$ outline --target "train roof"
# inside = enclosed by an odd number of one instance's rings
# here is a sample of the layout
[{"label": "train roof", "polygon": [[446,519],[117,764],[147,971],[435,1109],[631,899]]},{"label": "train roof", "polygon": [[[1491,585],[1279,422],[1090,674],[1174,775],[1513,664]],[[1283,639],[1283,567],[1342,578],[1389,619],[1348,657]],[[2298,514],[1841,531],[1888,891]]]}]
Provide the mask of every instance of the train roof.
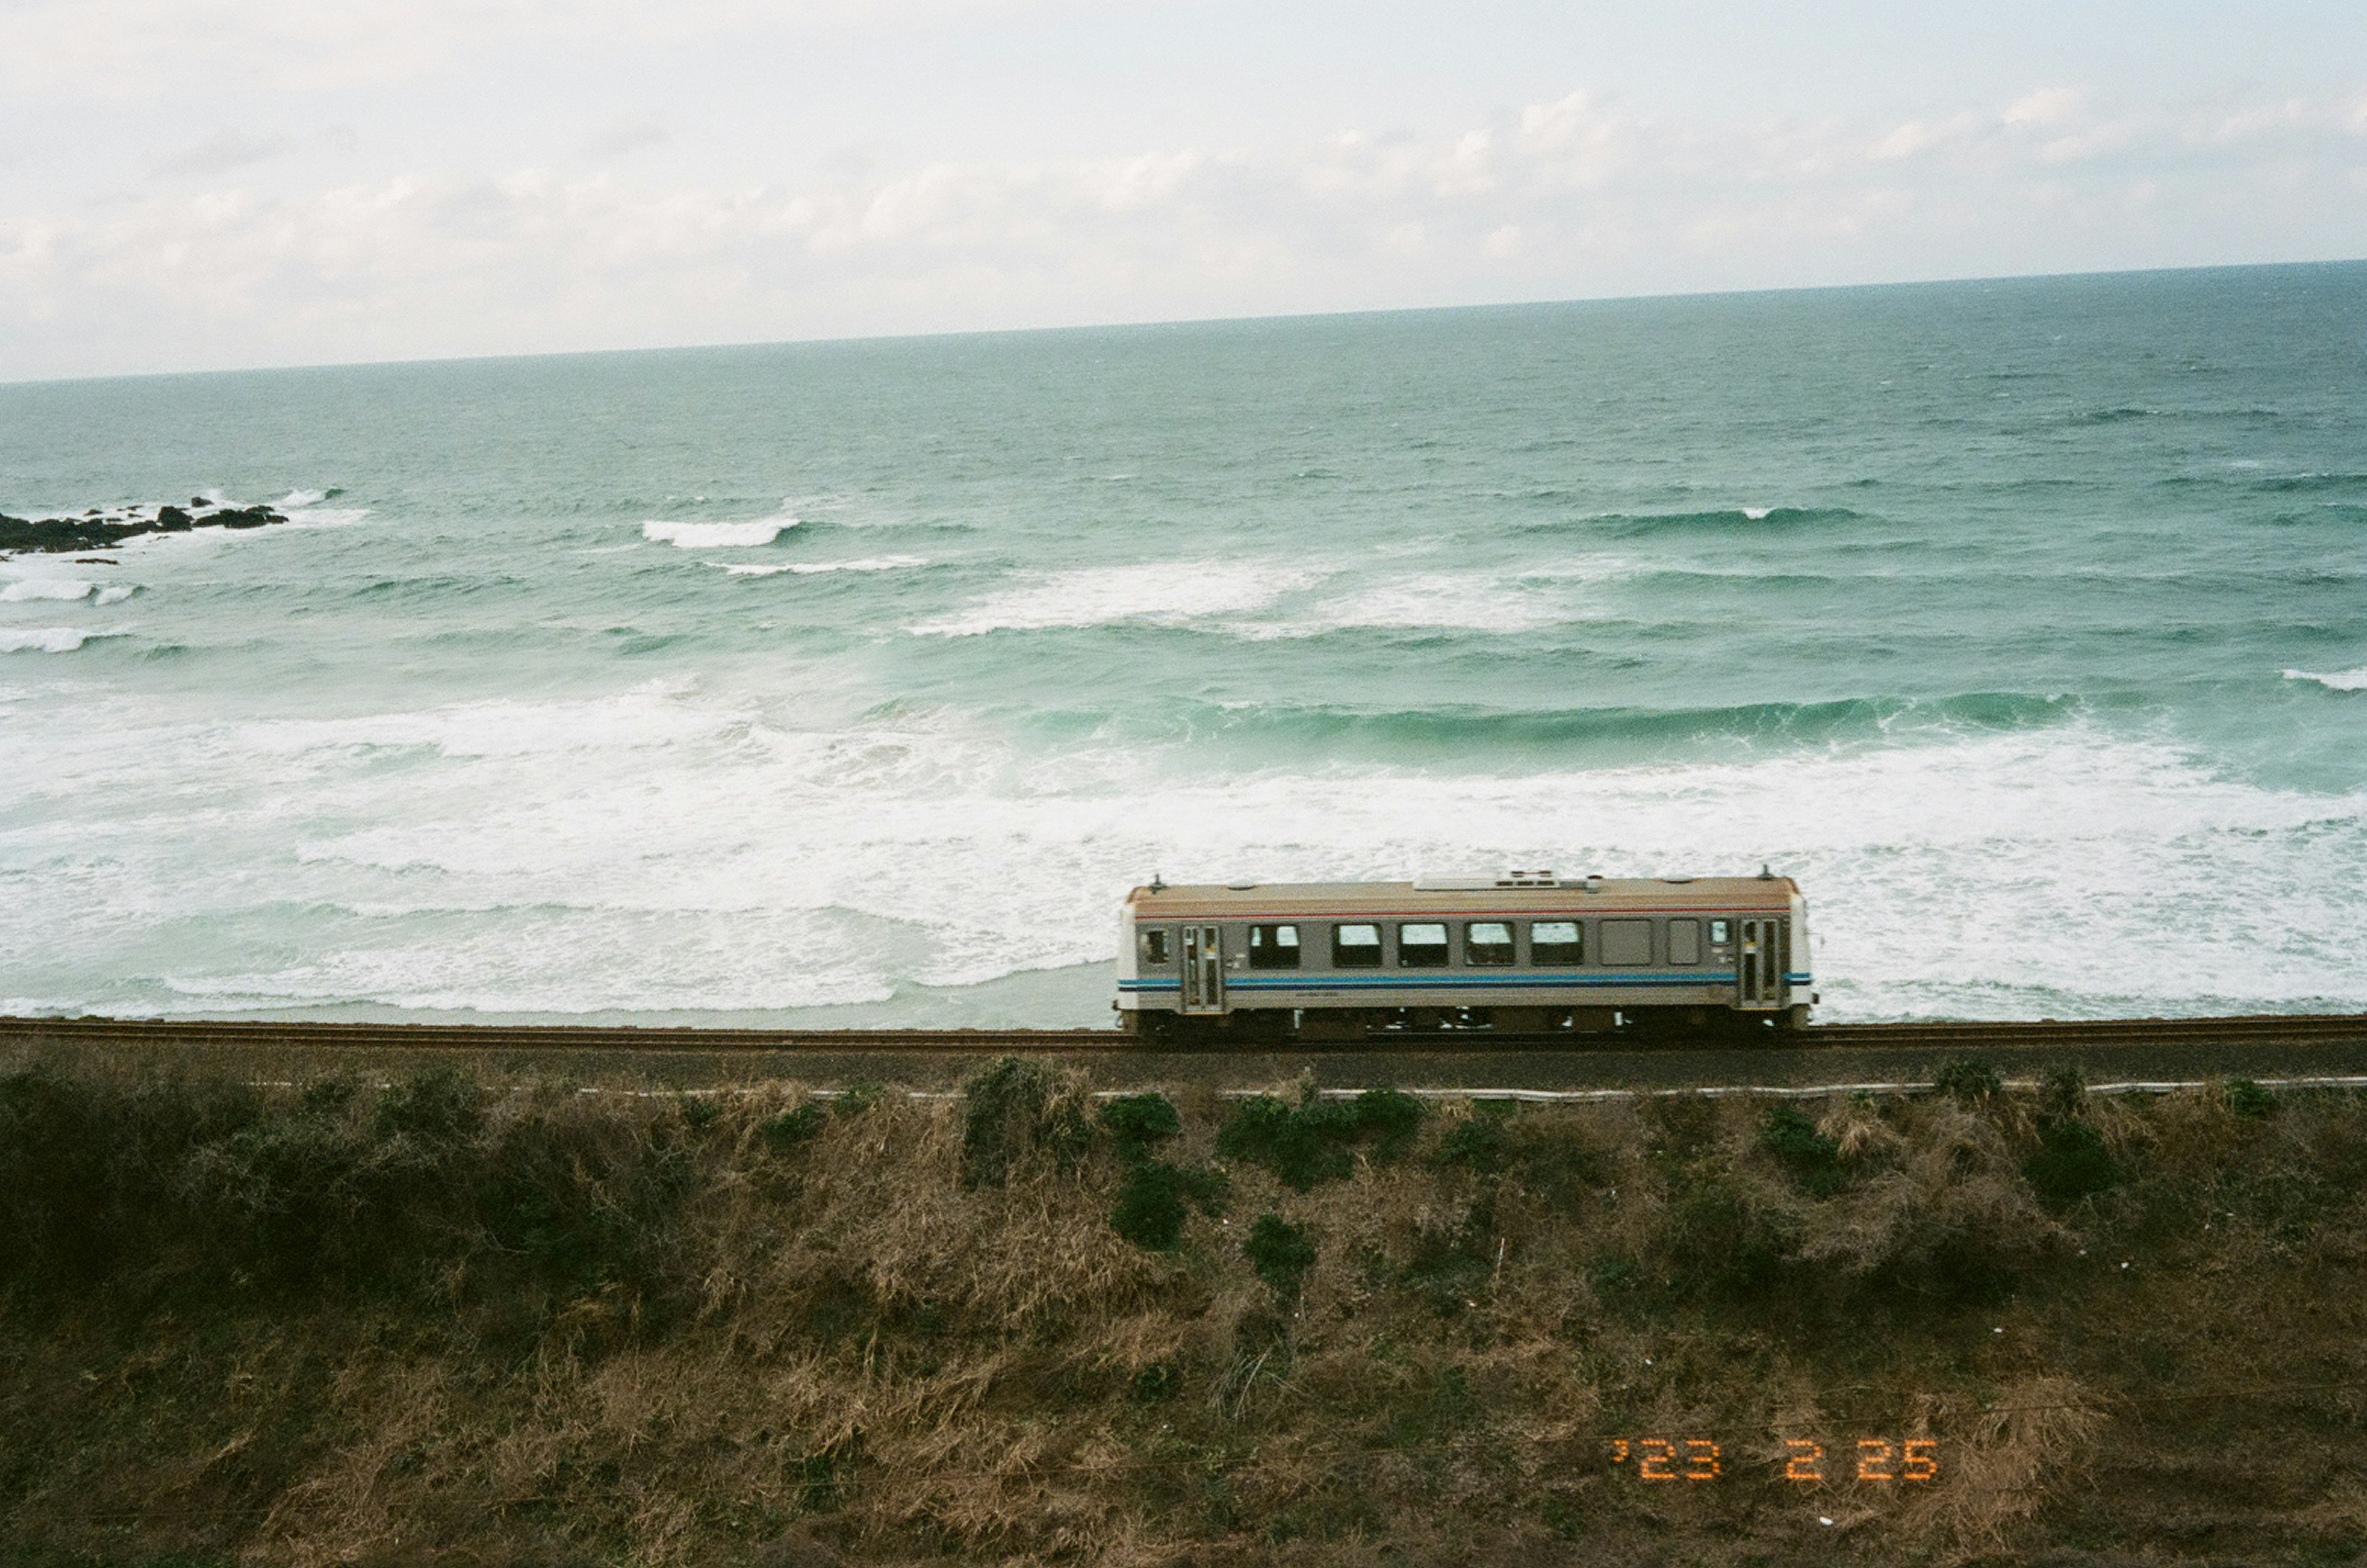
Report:
[{"label": "train roof", "polygon": [[1248,919],[1266,915],[1310,918],[1365,914],[1385,916],[1413,910],[1456,914],[1514,913],[1580,914],[1608,910],[1784,912],[1799,889],[1789,876],[1628,878],[1561,878],[1517,874],[1502,878],[1427,878],[1410,882],[1286,883],[1137,886],[1126,899],[1138,919]]}]

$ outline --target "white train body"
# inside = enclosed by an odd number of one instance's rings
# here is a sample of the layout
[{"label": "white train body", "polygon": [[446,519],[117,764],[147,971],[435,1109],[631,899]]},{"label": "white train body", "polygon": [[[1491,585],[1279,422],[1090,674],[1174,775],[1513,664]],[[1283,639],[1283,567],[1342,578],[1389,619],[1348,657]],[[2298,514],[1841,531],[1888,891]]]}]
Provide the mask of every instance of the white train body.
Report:
[{"label": "white train body", "polygon": [[1513,873],[1499,878],[1425,879],[1418,882],[1148,886],[1133,889],[1122,908],[1116,1006],[1123,1027],[1141,1034],[1355,1034],[1380,1029],[1487,1027],[1508,1032],[1589,1031],[1670,1021],[1805,1024],[1812,999],[1806,901],[1791,878],[1557,879],[1548,873]]}]

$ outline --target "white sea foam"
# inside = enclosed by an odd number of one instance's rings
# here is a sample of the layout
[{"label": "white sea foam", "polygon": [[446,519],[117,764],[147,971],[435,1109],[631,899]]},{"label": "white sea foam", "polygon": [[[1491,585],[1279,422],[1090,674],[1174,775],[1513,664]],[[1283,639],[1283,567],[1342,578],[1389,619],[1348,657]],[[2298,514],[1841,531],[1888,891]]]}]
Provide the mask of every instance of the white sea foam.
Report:
[{"label": "white sea foam", "polygon": [[275,719],[244,723],[235,731],[235,746],[260,755],[323,757],[326,752],[368,753],[414,749],[449,758],[534,757],[592,752],[613,756],[688,743],[711,732],[715,716],[679,700],[695,688],[691,683],[654,682],[609,697],[561,702],[502,699],[449,705],[434,708],[324,719]]},{"label": "white sea foam", "polygon": [[1746,505],[1741,508],[1743,514],[1748,520],[1754,521],[1763,520],[1770,515],[1772,508],[1768,506],[1753,506]]},{"label": "white sea foam", "polygon": [[761,547],[773,543],[782,532],[798,525],[798,519],[784,514],[755,521],[730,523],[708,523],[652,520],[643,522],[643,538],[687,549]]},{"label": "white sea foam", "polygon": [[[2113,735],[2085,722],[1709,765],[1454,772],[1343,763],[1215,773],[1192,746],[1022,745],[949,711],[852,717],[675,682],[563,701],[515,699],[321,721],[195,719],[130,696],[10,709],[11,771],[31,808],[0,818],[0,862],[31,895],[0,902],[0,949],[22,953],[10,990],[99,1009],[195,1011],[358,1003],[515,1012],[785,1010],[872,1001],[911,985],[957,987],[1106,961],[1116,899],[1156,869],[1172,881],[1400,876],[1423,864],[1541,863],[1610,874],[1752,872],[1763,859],[1801,878],[1815,906],[1817,980],[1831,1017],[2078,1015],[2367,1005],[2367,977],[2348,948],[2367,873],[2367,791],[2307,791],[2244,783],[2169,745]],[[1106,1018],[1106,972],[1082,967],[1046,978],[1035,1021]],[[137,788],[141,827],[65,802],[121,799]]]},{"label": "white sea foam", "polygon": [[925,558],[908,556],[889,556],[836,561],[769,564],[732,563],[723,569],[729,575],[760,577],[787,573],[799,576],[824,575],[840,572],[878,572],[928,565]]},{"label": "white sea foam", "polygon": [[1183,560],[1087,568],[1028,576],[952,615],[910,626],[916,635],[970,636],[992,632],[1137,624],[1169,626],[1218,623],[1224,617],[1256,612],[1321,580],[1320,570],[1273,559]]},{"label": "white sea foam", "polygon": [[2314,682],[2333,690],[2345,692],[2367,690],[2367,665],[2352,670],[2329,673],[2312,672],[2290,668],[2282,671],[2282,675],[2286,680]]},{"label": "white sea foam", "polygon": [[100,589],[94,598],[94,604],[102,606],[122,602],[133,596],[138,591],[135,585],[113,584]]},{"label": "white sea foam", "polygon": [[272,504],[277,509],[283,512],[316,507],[327,498],[325,491],[294,490]]},{"label": "white sea foam", "polygon": [[92,581],[70,579],[36,577],[12,581],[0,590],[0,602],[18,603],[35,601],[77,601],[89,596],[95,585]]},{"label": "white sea foam", "polygon": [[64,653],[77,650],[94,637],[114,634],[73,627],[0,627],[0,652],[34,651],[51,653]]},{"label": "white sea foam", "polygon": [[351,526],[366,520],[372,513],[368,508],[328,507],[316,505],[283,509],[287,521],[285,527],[290,529],[335,528]]},{"label": "white sea foam", "polygon": [[1478,573],[1433,573],[1379,581],[1315,604],[1305,613],[1264,623],[1247,623],[1233,628],[1249,637],[1305,637],[1352,629],[1452,630],[1515,633],[1584,618],[1585,607],[1568,584],[1586,579],[1524,574],[1515,579]]}]

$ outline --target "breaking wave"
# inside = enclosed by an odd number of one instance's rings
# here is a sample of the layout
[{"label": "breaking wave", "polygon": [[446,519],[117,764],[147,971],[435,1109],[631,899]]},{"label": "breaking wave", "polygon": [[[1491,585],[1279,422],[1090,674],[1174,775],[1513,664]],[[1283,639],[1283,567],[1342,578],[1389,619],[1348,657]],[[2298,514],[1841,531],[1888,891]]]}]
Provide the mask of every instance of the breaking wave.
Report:
[{"label": "breaking wave", "polygon": [[783,515],[756,521],[730,523],[708,523],[654,520],[642,523],[643,538],[685,549],[762,547],[772,544],[784,531],[799,525],[798,518]]},{"label": "breaking wave", "polygon": [[40,627],[36,628],[0,628],[0,652],[23,652],[66,653],[77,650],[93,638],[122,634],[70,627]]},{"label": "breaking wave", "polygon": [[2330,673],[2315,672],[2288,668],[2282,672],[2285,680],[2315,682],[2332,690],[2345,692],[2367,690],[2367,665],[2352,670]]},{"label": "breaking wave", "polygon": [[892,556],[826,562],[764,564],[734,563],[723,567],[726,573],[735,576],[763,577],[786,573],[801,576],[822,575],[843,572],[878,572],[929,565],[925,558],[907,556]]}]

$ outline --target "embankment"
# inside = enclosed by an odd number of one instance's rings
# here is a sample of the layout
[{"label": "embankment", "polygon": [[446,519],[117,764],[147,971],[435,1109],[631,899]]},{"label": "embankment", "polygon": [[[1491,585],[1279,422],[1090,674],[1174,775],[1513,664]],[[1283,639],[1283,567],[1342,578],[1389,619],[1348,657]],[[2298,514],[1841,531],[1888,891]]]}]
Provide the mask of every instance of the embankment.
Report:
[{"label": "embankment", "polygon": [[2229,1089],[2107,1102],[2062,1076],[2033,1096],[1958,1070],[1931,1097],[1780,1106],[1693,1098],[1503,1111],[1373,1093],[1359,1100],[1095,1098],[1075,1071],[1006,1062],[956,1101],[863,1091],[826,1102],[786,1083],[709,1096],[601,1094],[432,1070],[388,1084],[329,1078],[281,1086],[20,1055],[0,1074],[0,1525],[10,1562],[1249,1563],[2348,1561],[2367,1528],[2367,1099]]}]

